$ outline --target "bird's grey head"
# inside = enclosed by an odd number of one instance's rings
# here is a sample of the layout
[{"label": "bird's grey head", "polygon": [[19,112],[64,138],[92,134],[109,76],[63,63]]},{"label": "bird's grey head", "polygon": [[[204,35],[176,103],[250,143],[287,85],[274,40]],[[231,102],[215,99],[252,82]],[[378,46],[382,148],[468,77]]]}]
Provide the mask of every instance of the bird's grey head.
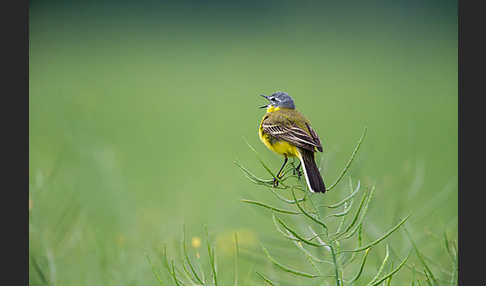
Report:
[{"label": "bird's grey head", "polygon": [[260,95],[265,98],[269,101],[269,104],[263,106],[260,108],[266,108],[270,106],[284,108],[295,109],[295,105],[293,99],[285,92],[278,91],[269,96],[264,95]]}]

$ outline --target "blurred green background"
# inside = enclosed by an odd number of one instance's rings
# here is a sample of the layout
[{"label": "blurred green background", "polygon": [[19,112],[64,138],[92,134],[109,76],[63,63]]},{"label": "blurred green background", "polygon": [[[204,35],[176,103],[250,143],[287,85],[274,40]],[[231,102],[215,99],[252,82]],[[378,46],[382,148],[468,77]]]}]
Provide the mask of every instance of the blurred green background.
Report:
[{"label": "blurred green background", "polygon": [[[262,177],[268,176],[246,144],[246,139],[276,171],[282,160],[259,143],[257,128],[264,111],[257,108],[265,102],[259,95],[282,90],[294,97],[297,108],[310,119],[324,146],[322,159],[324,181],[329,185],[337,178],[365,127],[369,132],[349,174],[367,186],[376,185],[375,198],[370,208],[368,234],[375,238],[407,214],[413,214],[406,225],[427,256],[439,262],[445,255],[440,247],[443,231],[457,238],[458,59],[457,26],[457,1],[373,1],[368,2],[266,1],[227,2],[223,1],[133,1],[48,1],[32,0],[30,4],[29,99],[29,253],[56,285],[158,285],[144,255],[181,237],[184,223],[189,237],[203,237],[203,225],[207,225],[223,269],[225,256],[224,245],[236,230],[240,233],[242,247],[260,252],[258,243],[278,238],[268,213],[240,203],[242,197],[270,201],[272,195],[249,182],[235,165],[236,160]],[[41,285],[42,277],[30,265],[30,285]],[[325,195],[324,201],[340,198],[343,187]],[[410,271],[405,271],[397,277],[406,281]],[[404,240],[403,233],[389,239]]]}]

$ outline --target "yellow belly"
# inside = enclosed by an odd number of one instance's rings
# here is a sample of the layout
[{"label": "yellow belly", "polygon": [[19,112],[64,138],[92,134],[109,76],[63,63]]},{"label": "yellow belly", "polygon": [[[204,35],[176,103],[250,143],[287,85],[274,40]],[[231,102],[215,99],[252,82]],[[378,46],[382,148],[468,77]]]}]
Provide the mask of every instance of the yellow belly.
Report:
[{"label": "yellow belly", "polygon": [[269,136],[267,134],[263,134],[263,130],[261,126],[259,128],[259,135],[260,139],[269,149],[278,154],[290,157],[299,157],[299,153],[297,147],[296,147],[285,141],[271,141]]}]

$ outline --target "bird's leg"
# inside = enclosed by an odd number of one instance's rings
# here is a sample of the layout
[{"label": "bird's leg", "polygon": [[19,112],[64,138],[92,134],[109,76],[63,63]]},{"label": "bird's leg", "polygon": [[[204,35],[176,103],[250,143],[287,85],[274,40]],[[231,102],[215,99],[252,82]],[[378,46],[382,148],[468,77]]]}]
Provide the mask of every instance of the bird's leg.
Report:
[{"label": "bird's leg", "polygon": [[300,171],[301,163],[300,161],[299,163],[295,169],[293,171],[293,175],[297,175],[300,180],[301,175],[302,177],[302,172]]},{"label": "bird's leg", "polygon": [[[280,175],[288,160],[288,158],[289,157],[285,156],[284,162],[282,166],[276,176],[278,178],[280,178]],[[273,186],[276,187],[278,186],[278,181],[275,177],[273,181]]]}]

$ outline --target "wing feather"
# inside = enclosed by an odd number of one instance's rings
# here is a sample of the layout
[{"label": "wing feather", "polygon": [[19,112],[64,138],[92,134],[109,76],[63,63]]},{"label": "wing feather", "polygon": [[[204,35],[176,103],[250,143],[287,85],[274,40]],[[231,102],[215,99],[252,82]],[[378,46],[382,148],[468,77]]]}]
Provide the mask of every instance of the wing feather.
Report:
[{"label": "wing feather", "polygon": [[322,152],[322,147],[319,138],[313,129],[311,129],[309,124],[306,123],[306,127],[309,129],[309,133],[294,123],[288,122],[285,124],[277,124],[269,123],[264,120],[262,123],[263,132],[279,140],[286,141],[293,144],[298,147],[313,151],[317,148],[318,150]]}]

